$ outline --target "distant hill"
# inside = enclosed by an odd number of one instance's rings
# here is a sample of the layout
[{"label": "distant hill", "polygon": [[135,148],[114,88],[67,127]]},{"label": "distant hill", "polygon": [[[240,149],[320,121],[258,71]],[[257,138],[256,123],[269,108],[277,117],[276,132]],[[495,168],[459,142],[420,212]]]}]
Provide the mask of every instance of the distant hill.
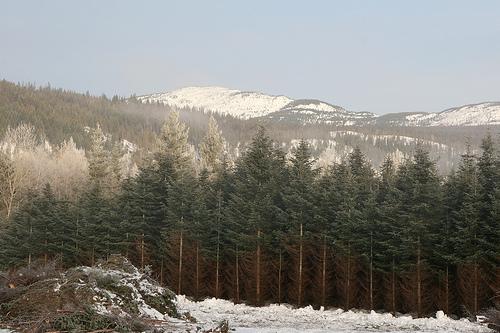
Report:
[{"label": "distant hill", "polygon": [[220,87],[187,87],[169,92],[139,96],[138,100],[148,103],[158,103],[174,107],[197,109],[204,112],[213,112],[223,115],[230,115],[240,119],[261,118],[267,118],[275,121],[296,122],[305,124],[316,123],[344,126],[365,126],[370,124],[396,126],[435,127],[468,126],[483,126],[500,125],[500,102],[491,102],[474,104],[451,108],[438,113],[399,113],[380,116],[367,112],[359,112],[349,111],[340,106],[336,106],[322,101],[311,99],[304,99],[294,100],[285,96],[274,96],[259,92],[248,92]]},{"label": "distant hill", "polygon": [[[446,171],[453,167],[463,151],[466,137],[475,148],[487,131],[497,133],[500,128],[495,122],[498,103],[487,103],[452,109],[433,114],[405,113],[376,116],[370,113],[348,111],[341,107],[316,100],[293,100],[283,96],[270,96],[259,93],[235,91],[224,88],[188,88],[172,93],[127,98],[95,96],[59,89],[16,84],[3,80],[0,84],[0,137],[7,126],[15,126],[20,123],[31,123],[52,143],[56,144],[72,136],[78,146],[87,147],[89,138],[84,129],[100,124],[104,131],[112,135],[113,140],[126,140],[138,146],[140,154],[154,145],[155,137],[168,113],[175,109],[180,111],[182,120],[190,127],[190,141],[196,147],[206,132],[207,122],[211,114],[215,117],[226,140],[229,153],[234,157],[239,155],[253,135],[258,125],[264,125],[278,145],[285,151],[292,149],[302,138],[308,140],[321,165],[340,160],[357,145],[362,149],[375,166],[379,165],[387,154],[400,161],[412,154],[417,144],[423,144],[436,160],[441,170]],[[467,123],[469,126],[458,126],[457,123]],[[481,119],[487,126],[473,119]],[[262,109],[256,109],[254,105],[260,105]],[[460,119],[455,124],[451,119]]]}]

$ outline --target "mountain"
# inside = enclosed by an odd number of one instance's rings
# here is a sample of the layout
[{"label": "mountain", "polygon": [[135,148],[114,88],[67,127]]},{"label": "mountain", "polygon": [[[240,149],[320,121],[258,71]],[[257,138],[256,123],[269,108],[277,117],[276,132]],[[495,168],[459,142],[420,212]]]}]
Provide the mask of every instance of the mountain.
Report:
[{"label": "mountain", "polygon": [[428,127],[441,127],[464,126],[489,126],[500,125],[500,102],[487,102],[483,103],[472,104],[451,108],[440,112],[432,113],[402,113],[388,114],[381,116],[376,119],[376,123],[380,125],[384,124],[392,126],[405,126]]},{"label": "mountain", "polygon": [[260,117],[278,111],[294,100],[284,96],[273,96],[255,92],[246,92],[219,87],[188,87],[170,92],[141,96],[137,97],[141,102],[158,103],[178,108],[190,108],[213,112],[225,115],[230,115],[238,118],[245,119]]},{"label": "mountain", "polygon": [[379,116],[369,112],[359,112],[349,111],[342,107],[330,104],[326,102],[313,99],[300,99],[296,100],[281,95],[275,96],[257,92],[249,92],[219,87],[187,87],[170,92],[139,96],[138,100],[144,103],[158,103],[177,108],[188,108],[225,115],[230,115],[244,120],[254,118],[268,119],[272,121],[305,124],[326,124],[340,126],[364,126],[368,125],[414,127],[439,127],[500,125],[500,102],[493,102],[465,105],[434,113],[418,112],[407,112],[387,114]]},{"label": "mountain", "polygon": [[369,120],[374,118],[375,114],[364,112],[352,112],[340,107],[322,101],[311,99],[304,99],[294,100],[285,96],[277,96],[269,95],[258,92],[249,92],[229,89],[221,87],[187,87],[170,92],[139,96],[137,99],[145,103],[158,103],[178,108],[189,108],[231,116],[242,119],[261,118],[279,121],[288,121],[313,124],[318,123],[341,125],[360,125]]}]

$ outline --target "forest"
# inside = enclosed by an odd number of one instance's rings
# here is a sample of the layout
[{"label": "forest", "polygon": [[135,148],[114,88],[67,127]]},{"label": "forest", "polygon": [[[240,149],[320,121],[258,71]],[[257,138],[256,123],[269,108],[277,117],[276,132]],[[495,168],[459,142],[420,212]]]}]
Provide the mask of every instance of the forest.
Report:
[{"label": "forest", "polygon": [[479,154],[469,148],[462,156],[457,168],[445,176],[439,174],[434,160],[423,146],[417,146],[412,157],[397,165],[388,156],[379,168],[373,167],[359,146],[338,162],[319,168],[307,142],[303,140],[290,152],[283,151],[263,127],[258,127],[253,138],[236,159],[228,155],[225,140],[215,118],[211,117],[198,145],[194,148],[189,142],[189,129],[174,110],[156,134],[150,132],[151,147],[137,161],[99,126],[88,129],[88,148],[82,149],[68,137],[55,147],[41,139],[36,126],[24,124],[6,128],[0,151],[0,269],[12,269],[55,260],[62,269],[76,265],[91,265],[114,254],[122,254],[153,277],[176,292],[198,299],[217,297],[259,306],[271,303],[287,303],[297,306],[332,307],[370,309],[426,315],[440,309],[449,314],[468,316],[492,305],[500,286],[500,159],[498,143],[493,135],[483,137]]},{"label": "forest", "polygon": [[497,133],[500,129],[500,125],[449,127],[411,127],[391,126],[378,124],[362,126],[337,126],[319,123],[312,124],[294,121],[292,117],[261,117],[244,120],[203,110],[187,108],[179,109],[166,105],[151,103],[140,103],[134,95],[127,98],[116,96],[109,97],[105,95],[97,96],[51,87],[50,85],[40,86],[33,84],[18,84],[0,79],[0,133],[4,133],[9,126],[14,128],[23,124],[31,124],[39,135],[54,145],[59,145],[72,138],[77,148],[88,149],[91,143],[90,138],[84,129],[93,128],[98,122],[102,129],[114,141],[126,140],[138,147],[133,157],[136,162],[143,159],[149,150],[153,149],[157,136],[166,117],[171,111],[179,111],[181,120],[189,127],[189,142],[196,146],[200,144],[206,131],[206,125],[210,117],[214,117],[225,140],[225,150],[231,159],[237,159],[242,148],[251,141],[257,126],[264,126],[267,130],[269,137],[288,154],[302,139],[306,140],[313,156],[322,167],[340,160],[343,155],[358,146],[375,168],[379,168],[383,163],[385,157],[390,154],[394,162],[398,164],[403,160],[411,157],[418,142],[428,152],[437,165],[440,175],[446,175],[452,168],[456,168],[466,145],[464,138],[468,138],[471,150],[477,154],[481,140],[488,132]]}]

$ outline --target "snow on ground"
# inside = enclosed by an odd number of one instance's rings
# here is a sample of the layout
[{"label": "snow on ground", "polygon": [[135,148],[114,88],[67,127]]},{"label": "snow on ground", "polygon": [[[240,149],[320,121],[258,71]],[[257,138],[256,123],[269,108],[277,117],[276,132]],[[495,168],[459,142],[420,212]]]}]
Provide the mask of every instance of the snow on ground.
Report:
[{"label": "snow on ground", "polygon": [[396,317],[388,313],[381,314],[373,312],[369,313],[349,311],[344,311],[340,309],[332,310],[313,310],[311,306],[297,309],[287,305],[271,305],[264,307],[253,307],[241,304],[235,304],[229,301],[211,298],[200,302],[189,301],[185,296],[177,296],[177,305],[180,312],[189,312],[202,326],[209,325],[213,326],[224,320],[228,320],[230,328],[237,333],[286,333],[296,333],[300,332],[317,333],[383,332],[402,333],[416,332],[423,333],[432,332],[457,333],[492,332],[485,327],[471,322],[465,319],[455,320],[449,318],[441,312],[437,312],[437,318],[427,318],[413,319],[409,316]]}]

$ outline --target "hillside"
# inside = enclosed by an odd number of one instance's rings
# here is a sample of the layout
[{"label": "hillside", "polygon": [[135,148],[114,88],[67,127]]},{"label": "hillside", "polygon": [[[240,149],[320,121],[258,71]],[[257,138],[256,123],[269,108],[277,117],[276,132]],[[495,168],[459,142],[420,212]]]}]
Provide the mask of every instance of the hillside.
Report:
[{"label": "hillside", "polygon": [[267,118],[276,121],[294,122],[304,124],[326,124],[344,126],[365,126],[371,124],[395,126],[404,126],[427,127],[437,126],[441,127],[464,126],[485,126],[500,125],[500,102],[481,103],[461,106],[448,109],[441,112],[427,113],[401,113],[378,116],[372,113],[349,111],[340,106],[333,105],[326,102],[312,99],[302,99],[294,100],[288,97],[268,95],[260,92],[248,92],[220,87],[187,87],[170,92],[139,96],[138,100],[144,103],[157,103],[178,108],[191,108],[206,112],[212,112],[224,115],[230,115],[241,119],[260,118]]},{"label": "hillside", "polygon": [[313,123],[331,124],[338,125],[347,125],[360,124],[376,116],[366,112],[350,112],[341,107],[317,100],[311,99],[304,99],[294,100],[285,96],[275,96],[257,92],[248,92],[218,87],[187,87],[170,92],[139,96],[138,100],[144,103],[158,103],[172,107],[183,108],[189,107],[205,112],[212,112],[224,115],[230,115],[241,119],[262,118],[274,121],[291,121],[302,124]]},{"label": "hillside", "polygon": [[[196,147],[205,133],[208,119],[213,114],[228,145],[228,152],[235,159],[254,134],[258,125],[263,125],[269,130],[270,136],[286,151],[290,151],[302,137],[310,143],[314,155],[322,165],[340,160],[356,146],[360,147],[377,167],[388,153],[398,162],[411,155],[418,143],[423,144],[437,161],[440,169],[446,171],[454,166],[464,148],[464,138],[469,138],[473,147],[478,147],[480,138],[488,131],[498,131],[499,125],[481,126],[448,126],[416,126],[416,118],[420,119],[418,123],[423,124],[423,115],[405,113],[384,115],[377,117],[370,113],[352,112],[338,106],[315,100],[294,100],[281,96],[270,96],[259,93],[248,93],[222,88],[186,88],[176,92],[127,99],[115,97],[95,96],[47,87],[36,87],[32,85],[19,85],[3,80],[0,84],[0,133],[20,123],[30,123],[53,144],[58,144],[71,136],[79,147],[87,147],[90,140],[84,128],[93,127],[99,122],[105,132],[111,134],[113,140],[126,140],[138,146],[140,155],[155,144],[155,136],[170,110],[180,110],[182,119],[189,127],[190,142]],[[449,121],[458,113],[480,113],[478,105],[459,109],[451,109],[428,118],[434,119],[434,123]],[[499,106],[491,102],[485,110],[491,110],[490,120],[496,117],[495,109]],[[264,108],[255,110],[255,105]],[[461,118],[471,122],[470,118]]]}]

